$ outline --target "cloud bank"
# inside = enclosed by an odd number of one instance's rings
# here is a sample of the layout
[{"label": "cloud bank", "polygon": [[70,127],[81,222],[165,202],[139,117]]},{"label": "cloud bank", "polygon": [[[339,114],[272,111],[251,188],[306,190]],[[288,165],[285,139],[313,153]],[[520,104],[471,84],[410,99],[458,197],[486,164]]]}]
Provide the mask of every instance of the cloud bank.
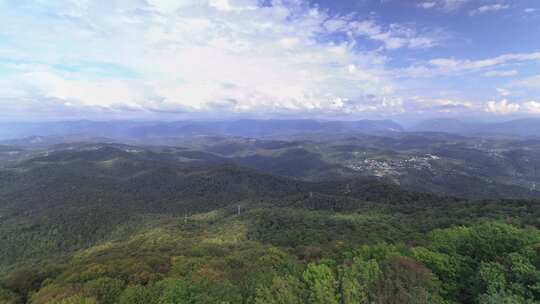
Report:
[{"label": "cloud bank", "polygon": [[[275,0],[271,1],[239,0],[118,0],[112,1],[60,0],[0,3],[0,18],[4,21],[0,33],[0,109],[5,116],[44,115],[56,114],[70,116],[85,113],[125,115],[207,113],[214,115],[266,114],[271,115],[394,115],[409,112],[446,112],[472,110],[497,113],[507,112],[508,104],[473,102],[462,96],[443,96],[428,90],[419,94],[415,79],[421,77],[435,82],[437,77],[481,71],[487,77],[510,77],[518,75],[518,71],[508,65],[540,60],[540,52],[516,53],[480,60],[443,58],[410,61],[406,67],[393,65],[396,56],[438,48],[444,44],[443,32],[408,23],[383,23],[376,15],[364,16],[335,13],[303,0]],[[466,0],[418,2],[422,9],[437,7],[450,11],[466,5]],[[534,105],[515,110],[528,109],[536,113]]]}]

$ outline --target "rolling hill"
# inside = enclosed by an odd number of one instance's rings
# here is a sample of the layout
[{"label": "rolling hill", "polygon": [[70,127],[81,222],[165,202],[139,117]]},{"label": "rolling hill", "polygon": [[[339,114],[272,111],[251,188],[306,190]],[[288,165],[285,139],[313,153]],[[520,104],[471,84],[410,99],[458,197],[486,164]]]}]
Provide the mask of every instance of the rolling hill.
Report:
[{"label": "rolling hill", "polygon": [[[365,177],[327,181],[309,182],[280,177],[228,163],[215,162],[217,158],[182,148],[160,147],[147,148],[116,144],[90,144],[61,146],[0,170],[0,302],[11,303],[173,303],[170,297],[195,303],[267,303],[284,291],[304,304],[313,292],[310,279],[312,271],[326,271],[327,277],[350,287],[328,289],[328,296],[338,299],[345,296],[353,288],[364,290],[365,296],[383,303],[394,303],[383,299],[387,296],[401,303],[413,303],[417,296],[407,296],[384,284],[405,284],[403,292],[420,291],[434,300],[429,303],[444,303],[442,299],[462,303],[470,303],[478,297],[489,295],[484,287],[470,288],[470,283],[481,280],[476,274],[482,262],[510,259],[539,245],[540,203],[533,201],[470,201],[405,190],[396,185]],[[353,272],[367,266],[376,268],[371,281],[345,279],[343,271]],[[519,287],[527,292],[523,297],[537,299],[531,287]],[[434,264],[434,259],[452,259],[454,264]],[[522,262],[533,263],[537,255],[532,251]],[[265,148],[287,149],[287,145],[267,144]],[[513,293],[524,278],[512,279]],[[512,267],[505,264],[502,269],[510,274]],[[533,269],[527,276],[539,275]],[[287,287],[278,287],[284,279]],[[404,279],[394,278],[395,271]],[[488,252],[481,249],[490,245]]]},{"label": "rolling hill", "polygon": [[[362,177],[314,182],[309,182],[277,176],[217,160],[226,159],[212,154],[174,147],[140,147],[117,144],[88,144],[60,145],[0,170],[0,302],[12,304],[97,303],[173,303],[177,300],[192,303],[273,303],[284,291],[298,303],[311,303],[309,299],[316,291],[310,278],[322,271],[329,287],[327,297],[344,300],[352,290],[363,290],[365,297],[381,303],[413,303],[420,295],[404,295],[418,291],[432,303],[475,303],[476,299],[490,295],[485,286],[471,287],[487,264],[520,258],[521,263],[534,263],[538,257],[540,205],[538,201],[471,201],[406,190],[378,179]],[[534,280],[540,273],[534,266],[528,266],[529,272],[509,278],[511,296],[538,300],[535,289],[522,280]],[[357,271],[369,266],[374,272],[370,280],[363,279]],[[274,149],[291,148],[284,144],[256,144],[257,148]],[[513,276],[512,264],[500,264],[501,270]],[[354,296],[350,303],[364,301]],[[402,286],[402,291],[395,291],[394,286]],[[344,276],[345,271],[354,277]]]},{"label": "rolling hill", "polygon": [[92,121],[75,121],[32,123],[0,123],[0,139],[13,139],[25,137],[34,137],[36,141],[41,137],[67,137],[74,136],[91,138],[96,137],[105,137],[126,140],[147,140],[153,138],[186,137],[205,135],[256,137],[284,137],[301,134],[322,134],[353,133],[376,134],[400,132],[404,129],[398,124],[389,120],[363,120],[346,122],[342,121],[294,120],[246,120],[214,121],[191,121],[157,122],[113,121],[104,122]]},{"label": "rolling hill", "polygon": [[509,136],[532,137],[538,137],[540,133],[540,119],[534,118],[526,118],[500,122],[485,122],[481,123],[468,121],[464,121],[457,119],[434,119],[423,121],[411,128],[411,131],[430,132],[440,132],[474,136]]}]

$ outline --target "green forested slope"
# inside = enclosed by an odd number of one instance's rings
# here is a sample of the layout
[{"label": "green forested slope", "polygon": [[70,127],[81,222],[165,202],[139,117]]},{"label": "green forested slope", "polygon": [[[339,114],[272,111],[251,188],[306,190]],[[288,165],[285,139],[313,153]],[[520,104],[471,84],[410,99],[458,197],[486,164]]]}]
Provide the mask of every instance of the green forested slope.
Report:
[{"label": "green forested slope", "polygon": [[107,147],[88,151],[61,151],[0,171],[0,267],[2,275],[0,286],[0,303],[318,303],[537,303],[540,298],[540,203],[533,201],[467,201],[402,190],[398,187],[367,179],[314,183],[293,181],[229,165],[181,164],[160,154],[127,152],[119,148]]}]

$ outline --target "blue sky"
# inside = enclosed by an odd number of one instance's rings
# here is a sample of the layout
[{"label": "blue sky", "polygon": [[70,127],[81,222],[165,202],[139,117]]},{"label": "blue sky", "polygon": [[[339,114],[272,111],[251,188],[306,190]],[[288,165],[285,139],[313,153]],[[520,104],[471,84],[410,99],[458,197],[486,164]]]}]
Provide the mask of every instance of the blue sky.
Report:
[{"label": "blue sky", "polygon": [[523,116],[540,116],[540,2],[533,0],[266,0],[19,0],[0,0],[0,119],[28,119],[131,118],[166,119],[200,117],[315,117],[327,119],[461,117],[504,118]]}]

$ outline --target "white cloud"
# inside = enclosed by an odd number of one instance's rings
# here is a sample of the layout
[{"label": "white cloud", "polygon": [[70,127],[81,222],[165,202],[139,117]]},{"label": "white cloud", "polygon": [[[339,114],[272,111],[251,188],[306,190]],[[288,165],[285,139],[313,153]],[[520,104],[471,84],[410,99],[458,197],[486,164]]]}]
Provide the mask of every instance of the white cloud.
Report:
[{"label": "white cloud", "polygon": [[246,0],[248,1],[220,0],[209,0],[209,5],[219,10],[226,11],[238,11],[251,10],[255,10],[259,7],[257,7],[257,3],[254,1]]},{"label": "white cloud", "polygon": [[531,101],[524,103],[523,106],[529,113],[538,114],[540,114],[540,102],[532,101]]},{"label": "white cloud", "polygon": [[[357,51],[354,36],[343,42],[318,41],[319,35],[357,29],[360,21],[341,16],[329,16],[326,12],[309,7],[302,1],[281,2],[275,0],[272,6],[257,6],[257,1],[242,0],[178,1],[152,0],[150,7],[137,1],[124,0],[124,5],[104,8],[95,2],[89,1],[85,7],[72,7],[70,14],[78,17],[39,19],[30,14],[22,15],[6,11],[0,12],[0,17],[7,25],[0,32],[18,38],[22,46],[16,49],[0,48],[0,55],[20,61],[42,61],[46,67],[37,72],[32,63],[0,81],[0,97],[5,97],[9,88],[11,100],[33,100],[36,104],[45,99],[55,101],[61,105],[115,109],[126,107],[143,111],[154,109],[165,111],[212,111],[240,113],[320,112],[353,113],[365,111],[400,112],[402,105],[395,96],[395,87],[384,66],[386,58],[376,51]],[[359,30],[355,33],[387,44],[388,48],[401,47],[424,47],[432,42],[426,41],[413,42],[420,38],[411,30],[396,25],[385,29],[370,19],[370,24],[376,29],[371,36]],[[75,68],[61,68],[66,63],[92,62],[134,71],[137,77],[112,76],[106,79],[92,76]],[[1,98],[0,108],[6,108],[5,102]],[[59,4],[68,4],[73,2],[66,0]]]},{"label": "white cloud", "polygon": [[523,12],[528,13],[533,13],[539,10],[535,8],[527,8],[523,10],[525,11]]},{"label": "white cloud", "polygon": [[435,7],[438,4],[435,2],[424,2],[417,4],[417,6],[422,8],[427,9]]},{"label": "white cloud", "polygon": [[472,0],[434,0],[432,1],[423,1],[417,4],[417,6],[426,9],[437,8],[446,11],[454,11],[462,7],[471,1]]},{"label": "white cloud", "polygon": [[491,77],[509,77],[518,75],[518,71],[516,70],[496,70],[492,71],[489,71],[483,74],[486,76]]},{"label": "white cloud", "polygon": [[502,88],[496,88],[496,90],[499,94],[499,95],[503,96],[507,96],[511,95],[511,93],[508,89]]},{"label": "white cloud", "polygon": [[516,103],[512,103],[505,99],[498,102],[492,100],[486,104],[485,111],[495,114],[500,115],[504,115],[516,113],[518,112],[522,114],[540,114],[540,102],[532,100],[530,101],[520,103],[520,104]]},{"label": "white cloud", "polygon": [[540,89],[540,75],[536,75],[530,77],[519,79],[514,82],[513,83],[514,86],[529,89]]},{"label": "white cloud", "polygon": [[152,7],[160,12],[165,13],[165,14],[172,13],[177,10],[185,6],[189,5],[192,1],[190,0],[147,0],[147,1]]},{"label": "white cloud", "polygon": [[287,37],[279,40],[279,44],[283,47],[288,49],[290,48],[294,48],[294,47],[299,45],[300,43],[299,39],[294,37]]},{"label": "white cloud", "polygon": [[447,75],[481,71],[492,68],[529,61],[540,61],[540,52],[534,52],[532,53],[523,53],[507,54],[496,57],[479,60],[461,60],[453,58],[437,58],[429,60],[427,63],[419,64],[406,68],[403,72],[410,76],[421,77],[429,77],[439,75]]},{"label": "white cloud", "polygon": [[393,49],[406,48],[417,49],[430,48],[439,45],[441,33],[434,34],[428,33],[418,33],[418,31],[412,28],[397,24],[391,24],[385,27],[376,22],[374,19],[358,20],[350,20],[346,17],[339,19],[332,19],[325,22],[324,27],[331,32],[342,32],[353,37],[364,37],[376,41],[381,42],[386,49]]},{"label": "white cloud", "polygon": [[439,98],[428,96],[412,96],[408,97],[408,101],[405,105],[405,110],[409,113],[414,113],[423,115],[428,114],[454,114],[465,113],[478,110],[474,101],[459,98],[447,97],[439,97]]},{"label": "white cloud", "polygon": [[[356,114],[370,112],[385,115],[404,112],[439,112],[484,111],[484,99],[492,95],[495,87],[482,88],[486,97],[468,98],[466,93],[442,94],[446,88],[432,79],[416,79],[412,76],[459,75],[470,72],[481,72],[493,77],[512,76],[518,72],[509,66],[530,61],[540,61],[540,53],[517,53],[479,60],[452,58],[437,58],[427,61],[415,61],[410,68],[394,68],[421,53],[414,50],[438,46],[445,37],[444,33],[419,27],[413,23],[401,24],[384,24],[374,15],[366,19],[353,15],[335,15],[311,5],[305,0],[275,0],[260,7],[258,0],[122,0],[108,2],[73,0],[13,2],[6,6],[0,1],[0,38],[7,37],[16,43],[1,45],[0,58],[8,58],[8,72],[0,76],[0,113],[17,110],[29,114],[34,109],[50,108],[73,113],[90,110],[115,112],[130,111],[144,113],[153,112],[222,113],[299,114]],[[467,1],[423,1],[423,7],[449,11],[464,7]],[[500,103],[493,103],[493,110],[501,107]]]},{"label": "white cloud", "polygon": [[511,103],[505,99],[498,102],[496,101],[490,101],[486,104],[485,109],[487,112],[500,115],[504,115],[514,113],[519,111],[521,107],[519,104]]},{"label": "white cloud", "polygon": [[469,14],[472,16],[485,13],[492,12],[509,9],[511,6],[507,4],[498,3],[496,4],[484,5],[470,11]]},{"label": "white cloud", "polygon": [[96,80],[72,79],[67,75],[50,69],[44,66],[39,66],[23,72],[4,81],[4,83],[0,82],[0,87],[13,87],[13,83],[17,83],[16,87],[21,90],[11,97],[15,99],[22,97],[23,99],[38,96],[48,99],[56,99],[67,105],[93,106],[103,108],[109,108],[117,106],[129,106],[138,107],[138,103],[144,101],[144,91],[140,86],[127,80],[113,79]]}]

